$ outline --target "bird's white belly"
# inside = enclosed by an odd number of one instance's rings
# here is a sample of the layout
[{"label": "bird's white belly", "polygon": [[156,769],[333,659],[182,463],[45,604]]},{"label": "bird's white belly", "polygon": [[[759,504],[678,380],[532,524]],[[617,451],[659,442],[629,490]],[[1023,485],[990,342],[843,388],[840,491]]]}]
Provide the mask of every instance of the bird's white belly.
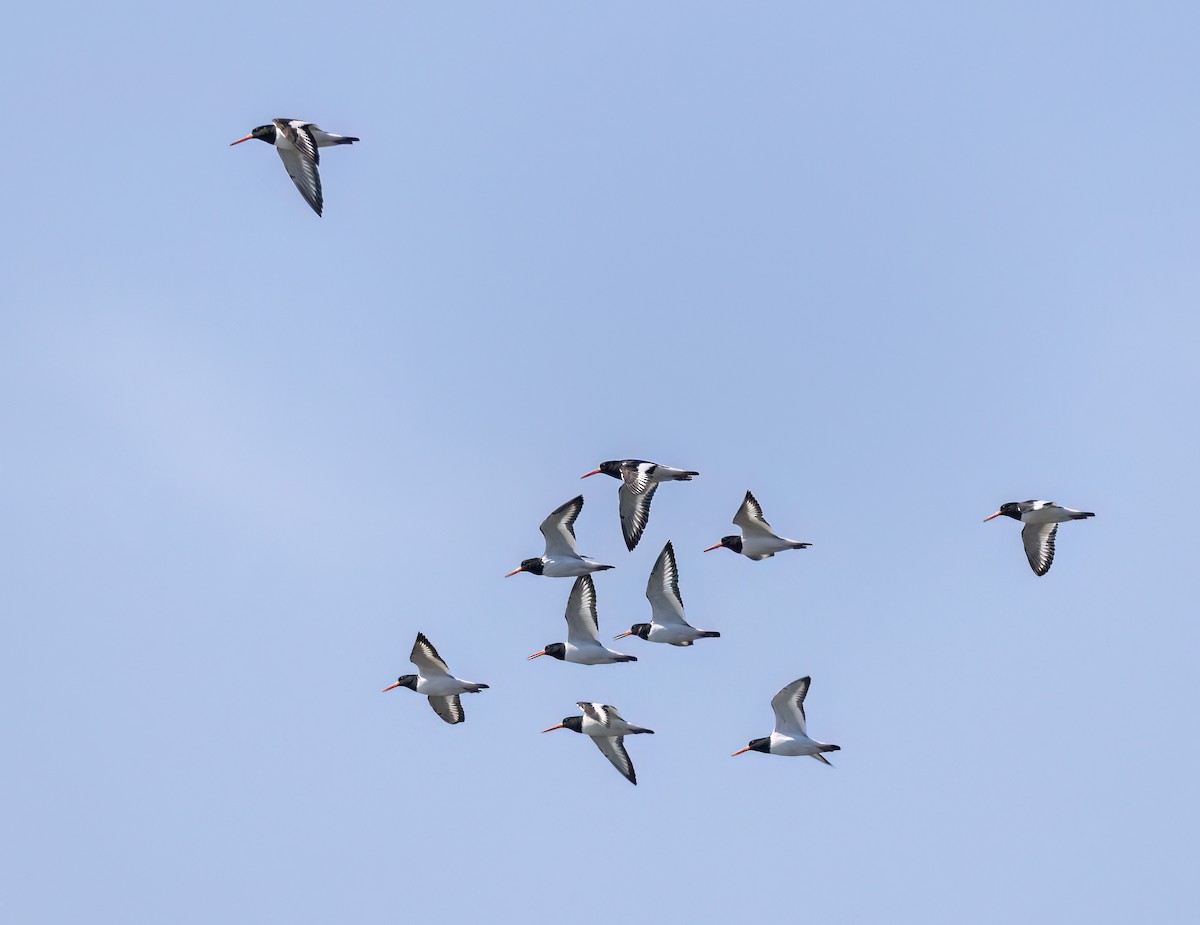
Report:
[{"label": "bird's white belly", "polygon": [[1022,516],[1022,522],[1037,525],[1051,523],[1061,523],[1071,519],[1070,515],[1064,508],[1047,506],[1040,509],[1028,512]]},{"label": "bird's white belly", "polygon": [[564,656],[566,661],[582,664],[605,664],[611,662],[613,653],[599,644],[579,646],[568,643],[565,648]]},{"label": "bird's white belly", "polygon": [[771,556],[777,552],[790,548],[792,541],[786,540],[776,537],[751,536],[743,539],[742,553],[749,558],[758,560]]},{"label": "bird's white belly", "polygon": [[698,638],[698,632],[692,627],[675,625],[665,626],[656,624],[652,626],[648,638],[651,642],[675,645],[681,645],[689,643]]},{"label": "bird's white belly", "polygon": [[770,753],[785,756],[809,756],[819,753],[819,748],[816,742],[806,737],[783,736],[775,733],[771,736]]},{"label": "bird's white belly", "polygon": [[419,678],[416,691],[426,696],[448,696],[461,693],[465,690],[461,682],[454,678],[437,678],[431,679]]},{"label": "bird's white belly", "polygon": [[543,575],[549,577],[579,577],[590,573],[594,570],[590,564],[579,558],[567,558],[549,557],[544,560]]}]

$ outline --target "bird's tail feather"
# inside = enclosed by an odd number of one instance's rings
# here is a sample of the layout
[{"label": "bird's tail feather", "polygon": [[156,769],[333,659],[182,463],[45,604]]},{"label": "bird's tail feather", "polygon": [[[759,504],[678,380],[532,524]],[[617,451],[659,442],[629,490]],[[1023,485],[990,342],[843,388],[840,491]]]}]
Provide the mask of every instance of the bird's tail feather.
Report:
[{"label": "bird's tail feather", "polygon": [[827,760],[822,753],[825,752],[841,751],[840,746],[831,744],[819,743],[819,752],[813,755],[814,758],[832,767],[832,763]]}]

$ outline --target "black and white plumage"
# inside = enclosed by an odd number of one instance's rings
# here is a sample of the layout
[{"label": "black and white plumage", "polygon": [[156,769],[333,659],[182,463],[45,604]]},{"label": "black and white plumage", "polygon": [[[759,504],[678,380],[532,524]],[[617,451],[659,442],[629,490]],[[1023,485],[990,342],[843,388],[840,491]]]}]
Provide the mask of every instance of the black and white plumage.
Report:
[{"label": "black and white plumage", "polygon": [[841,750],[839,746],[813,740],[807,735],[804,703],[812,679],[807,676],[790,683],[780,690],[772,699],[771,704],[776,718],[774,731],[770,736],[751,740],[748,745],[732,754],[736,756],[751,751],[784,756],[810,756],[828,765],[832,764],[824,757],[823,753]]},{"label": "black and white plumage", "polygon": [[523,571],[548,577],[577,577],[595,572],[614,568],[614,566],[597,563],[577,552],[574,524],[584,504],[583,496],[579,495],[553,511],[541,524],[540,530],[545,539],[545,552],[542,557],[523,560],[517,568],[507,573],[506,578]]},{"label": "black and white plumage", "polygon": [[564,728],[589,736],[603,754],[627,780],[636,785],[636,772],[624,746],[624,736],[636,734],[654,734],[653,730],[627,723],[613,706],[598,703],[577,702],[584,715],[564,718],[561,723],[543,730],[543,733]]},{"label": "black and white plumage", "polygon": [[1032,500],[1021,502],[1009,502],[1002,505],[998,511],[984,519],[984,523],[1002,515],[1010,517],[1023,523],[1022,540],[1030,566],[1039,577],[1047,573],[1054,559],[1056,534],[1059,523],[1095,517],[1094,513],[1069,509],[1050,501]]},{"label": "black and white plumage", "polygon": [[771,557],[776,553],[784,550],[809,548],[812,544],[781,537],[773,531],[763,515],[761,507],[751,492],[747,491],[742,504],[731,522],[742,529],[742,536],[732,535],[723,537],[716,543],[704,550],[705,552],[724,547],[741,554],[752,560],[760,560]]},{"label": "black and white plumage", "polygon": [[622,481],[618,492],[620,521],[627,549],[631,551],[636,547],[648,522],[651,502],[658,485],[663,482],[675,480],[686,481],[700,473],[695,471],[681,470],[644,460],[628,459],[602,462],[598,468],[584,474],[581,479],[597,474],[605,474]]},{"label": "black and white plumage", "polygon": [[668,540],[653,568],[647,583],[646,596],[652,606],[652,623],[634,624],[629,630],[613,638],[619,639],[629,635],[635,635],[647,641],[678,646],[691,646],[697,638],[720,638],[720,632],[695,629],[684,618],[684,607],[679,588],[678,570],[672,543]]},{"label": "black and white plumage", "polygon": [[448,724],[457,724],[466,720],[460,697],[461,693],[475,693],[488,688],[489,684],[462,680],[451,675],[446,664],[432,644],[423,633],[418,632],[409,660],[418,668],[418,674],[400,676],[396,682],[385,688],[384,692],[400,687],[406,687],[426,696],[433,710]]},{"label": "black and white plumage", "polygon": [[592,578],[587,574],[575,580],[567,604],[565,614],[568,630],[567,643],[555,642],[529,656],[529,660],[546,655],[565,661],[590,665],[637,661],[636,657],[610,650],[600,643],[599,638],[596,592]]},{"label": "black and white plumage", "polygon": [[248,135],[233,142],[230,146],[254,139],[266,142],[274,146],[295,185],[311,208],[320,216],[323,210],[323,193],[318,168],[320,157],[318,148],[335,145],[351,144],[361,139],[354,137],[337,135],[323,131],[317,125],[300,120],[277,118],[269,124],[256,127]]}]

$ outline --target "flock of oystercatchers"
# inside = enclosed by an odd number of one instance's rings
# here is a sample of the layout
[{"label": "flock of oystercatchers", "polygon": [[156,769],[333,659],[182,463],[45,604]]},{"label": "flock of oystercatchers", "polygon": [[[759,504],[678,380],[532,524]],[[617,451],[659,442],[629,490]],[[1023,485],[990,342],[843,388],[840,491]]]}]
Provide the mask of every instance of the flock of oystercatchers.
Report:
[{"label": "flock of oystercatchers", "polygon": [[[581,494],[552,511],[540,525],[546,547],[542,556],[524,560],[504,577],[524,572],[549,578],[575,578],[566,606],[567,641],[550,643],[528,657],[530,661],[541,656],[587,665],[633,662],[637,657],[613,651],[600,643],[594,573],[615,568],[578,554],[574,526],[585,500]],[[356,143],[358,138],[327,133],[313,123],[278,118],[230,144],[256,139],[274,146],[302,197],[319,216],[323,212],[323,193],[318,168],[320,147]],[[695,629],[685,620],[674,547],[669,540],[656,560],[645,590],[652,609],[652,622],[635,624],[614,639],[636,636],[646,641],[685,647],[700,639],[721,637],[717,631]],[[700,473],[633,459],[607,461],[581,478],[603,473],[621,481],[618,492],[621,529],[628,551],[636,547],[648,522],[651,502],[658,485],[667,481],[688,481]],[[418,673],[403,675],[385,689],[408,688],[427,697],[433,710],[448,724],[459,724],[466,719],[460,695],[488,689],[488,684],[455,678],[427,636],[419,632],[409,658]],[[812,679],[806,676],[787,684],[771,700],[776,725],[770,736],[753,739],[733,756],[752,751],[784,756],[808,756],[830,765],[824,754],[841,748],[808,737],[804,703]],[[1029,564],[1037,576],[1046,575],[1053,561],[1058,524],[1096,516],[1047,501],[1006,502],[983,522],[1003,515],[1022,522],[1022,540]],[[636,773],[624,745],[625,735],[652,734],[653,730],[627,723],[612,705],[580,701],[582,715],[567,717],[542,732],[566,728],[588,736],[624,777],[636,785]],[[723,547],[757,562],[783,551],[808,548],[811,544],[776,535],[749,490],[732,521],[742,534],[724,536],[704,552]]]}]

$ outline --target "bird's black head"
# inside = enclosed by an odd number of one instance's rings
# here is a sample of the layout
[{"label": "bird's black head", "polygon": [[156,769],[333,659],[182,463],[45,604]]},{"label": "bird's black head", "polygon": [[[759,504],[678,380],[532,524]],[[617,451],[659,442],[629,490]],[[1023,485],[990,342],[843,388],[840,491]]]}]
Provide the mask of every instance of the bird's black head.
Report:
[{"label": "bird's black head", "polygon": [[410,674],[399,677],[395,683],[384,689],[385,692],[399,687],[406,687],[415,690],[418,680],[418,676],[413,674]]},{"label": "bird's black head", "polygon": [[248,134],[230,143],[230,146],[239,144],[249,140],[257,139],[268,143],[274,145],[276,141],[276,128],[274,124],[269,124],[256,127]]},{"label": "bird's black head", "polygon": [[742,537],[738,535],[731,535],[720,538],[719,542],[707,548],[703,551],[708,551],[720,547],[724,547],[736,553],[741,553],[743,546]]},{"label": "bird's black head", "polygon": [[582,732],[583,717],[578,715],[564,718],[561,723],[541,731],[544,733],[564,728],[578,733]]},{"label": "bird's black head", "polygon": [[623,478],[622,471],[622,465],[624,461],[618,460],[611,460],[600,463],[599,470],[602,473],[618,479]]},{"label": "bird's black head", "polygon": [[764,753],[769,753],[770,741],[770,737],[762,737],[750,741],[747,749]]},{"label": "bird's black head", "polygon": [[517,568],[506,574],[506,578],[523,571],[528,572],[534,575],[543,575],[545,564],[542,558],[531,558],[522,561]]},{"label": "bird's black head", "polygon": [[651,629],[651,624],[642,623],[632,625],[629,631],[629,634],[638,636],[644,640],[647,640]]},{"label": "bird's black head", "polygon": [[584,474],[581,478],[586,478],[596,474],[605,474],[618,479],[624,478],[621,471],[623,461],[611,460],[600,463],[599,467]]},{"label": "bird's black head", "polygon": [[1001,505],[998,511],[984,519],[984,523],[1002,515],[1010,517],[1014,519],[1021,520],[1021,515],[1020,504],[1017,502],[1008,502]]},{"label": "bird's black head", "polygon": [[544,653],[559,660],[565,660],[565,644],[561,642],[556,642],[545,645]]}]

